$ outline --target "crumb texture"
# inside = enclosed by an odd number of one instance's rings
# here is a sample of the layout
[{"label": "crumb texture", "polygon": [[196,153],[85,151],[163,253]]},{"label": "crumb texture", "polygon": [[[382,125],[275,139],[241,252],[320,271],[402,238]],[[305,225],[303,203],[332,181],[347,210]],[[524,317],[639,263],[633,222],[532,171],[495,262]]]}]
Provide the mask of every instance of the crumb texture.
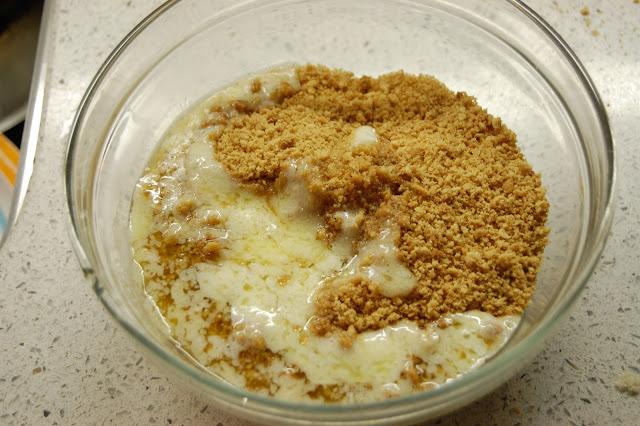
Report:
[{"label": "crumb texture", "polygon": [[[478,105],[473,96],[452,92],[436,79],[397,72],[376,77],[356,77],[349,72],[308,65],[296,70],[299,87],[283,82],[271,95],[271,102],[259,108],[248,104],[236,105],[234,113],[215,112],[218,125],[208,134],[217,159],[237,182],[260,193],[272,193],[285,178],[292,160],[305,166],[301,173],[306,190],[319,202],[313,207],[325,221],[317,236],[332,244],[342,223],[335,213],[349,211],[358,213],[354,242],[356,248],[377,237],[389,222],[397,226],[397,257],[417,279],[410,293],[394,297],[383,294],[373,281],[362,275],[334,280],[316,294],[313,330],[320,335],[340,330],[360,332],[379,329],[404,319],[424,325],[446,314],[479,310],[498,316],[520,314],[532,295],[548,232],[545,224],[549,208],[541,180],[521,154],[514,133]],[[366,125],[364,143],[354,143],[355,136]]]},{"label": "crumb texture", "polygon": [[626,393],[633,396],[640,394],[640,374],[628,371],[621,374],[618,378],[615,383],[615,388],[622,393]]}]

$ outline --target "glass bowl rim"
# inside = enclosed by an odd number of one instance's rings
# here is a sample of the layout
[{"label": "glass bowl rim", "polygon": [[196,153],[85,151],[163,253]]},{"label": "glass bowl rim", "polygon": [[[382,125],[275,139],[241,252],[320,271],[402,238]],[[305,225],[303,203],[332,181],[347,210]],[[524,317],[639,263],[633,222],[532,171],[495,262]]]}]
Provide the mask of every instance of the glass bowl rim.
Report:
[{"label": "glass bowl rim", "polygon": [[[76,113],[70,131],[65,159],[64,180],[72,245],[85,277],[91,281],[96,294],[110,314],[131,336],[163,361],[182,373],[202,384],[231,397],[239,397],[242,405],[248,408],[247,401],[272,408],[329,414],[354,413],[369,409],[398,408],[411,404],[424,402],[480,382],[492,373],[504,371],[519,358],[528,353],[530,348],[539,346],[566,314],[584,288],[594,269],[605,244],[612,223],[616,178],[615,148],[606,111],[594,83],[581,62],[561,36],[538,14],[521,0],[500,0],[514,8],[542,31],[545,36],[552,41],[568,62],[586,90],[597,114],[610,166],[609,173],[606,177],[608,183],[606,199],[594,238],[594,246],[581,273],[576,279],[577,284],[567,296],[564,303],[549,315],[545,315],[528,337],[507,351],[501,351],[501,363],[486,364],[432,390],[376,402],[353,404],[313,404],[285,401],[249,392],[219,380],[197,368],[168,353],[154,341],[138,331],[136,327],[120,316],[116,309],[105,296],[83,243],[84,232],[76,216],[72,183],[72,172],[74,168],[74,154],[79,143],[78,131],[89,105],[94,98],[96,91],[114,64],[137,36],[167,11],[184,0],[166,0],[138,23],[117,45],[100,67],[87,88]],[[220,10],[227,13],[264,0],[247,0]],[[274,3],[286,0],[268,0]]]}]

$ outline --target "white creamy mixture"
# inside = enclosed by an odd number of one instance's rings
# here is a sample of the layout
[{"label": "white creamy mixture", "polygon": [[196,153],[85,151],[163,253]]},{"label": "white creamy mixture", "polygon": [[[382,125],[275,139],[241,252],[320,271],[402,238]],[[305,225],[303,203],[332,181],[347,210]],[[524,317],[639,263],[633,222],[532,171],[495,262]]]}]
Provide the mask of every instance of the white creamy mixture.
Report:
[{"label": "white creamy mixture", "polygon": [[[366,402],[432,388],[479,365],[505,342],[517,323],[518,316],[496,318],[480,311],[449,315],[423,329],[406,320],[384,328],[351,336],[348,345],[337,335],[319,337],[308,329],[314,313],[314,294],[323,286],[357,274],[368,277],[383,295],[393,297],[408,294],[416,284],[412,273],[398,260],[393,236],[399,231],[391,224],[354,254],[351,242],[357,225],[357,213],[346,211],[337,213],[342,219],[342,232],[330,248],[315,236],[321,219],[314,215],[314,200],[300,179],[306,164],[291,160],[283,186],[275,193],[267,196],[256,194],[235,184],[215,158],[215,153],[207,135],[217,127],[206,125],[213,105],[224,107],[236,100],[262,105],[270,102],[269,93],[282,81],[298,86],[293,69],[278,69],[259,75],[262,84],[258,93],[251,93],[251,79],[246,79],[214,95],[176,123],[166,136],[141,179],[134,197],[131,215],[132,242],[135,260],[143,270],[146,291],[156,302],[175,340],[214,374],[238,386],[290,400]],[[365,125],[353,131],[353,145],[378,143],[375,129]]]}]

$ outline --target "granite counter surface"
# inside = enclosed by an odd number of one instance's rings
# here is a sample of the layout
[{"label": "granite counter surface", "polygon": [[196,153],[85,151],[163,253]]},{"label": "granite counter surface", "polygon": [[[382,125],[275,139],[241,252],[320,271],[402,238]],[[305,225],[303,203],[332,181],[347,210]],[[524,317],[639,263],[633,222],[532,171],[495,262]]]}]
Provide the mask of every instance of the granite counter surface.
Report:
[{"label": "granite counter surface", "polygon": [[[52,0],[49,5],[50,12],[43,66],[43,107],[34,168],[21,214],[0,252],[0,424],[45,424],[72,425],[107,424],[242,425],[249,424],[224,414],[196,396],[179,388],[138,352],[132,340],[111,319],[83,277],[71,247],[66,220],[67,211],[62,176],[65,149],[72,121],[80,100],[95,72],[117,42],[160,2],[156,0]],[[613,230],[597,269],[572,312],[533,363],[498,390],[461,411],[439,420],[439,424],[565,424],[569,425],[638,424],[640,417],[640,396],[633,397],[615,390],[614,382],[624,371],[640,372],[640,187],[640,4],[635,0],[597,1],[559,1],[537,0],[527,2],[564,36],[589,71],[607,107],[617,145],[619,186]],[[585,5],[590,9],[588,17],[580,13]]]}]

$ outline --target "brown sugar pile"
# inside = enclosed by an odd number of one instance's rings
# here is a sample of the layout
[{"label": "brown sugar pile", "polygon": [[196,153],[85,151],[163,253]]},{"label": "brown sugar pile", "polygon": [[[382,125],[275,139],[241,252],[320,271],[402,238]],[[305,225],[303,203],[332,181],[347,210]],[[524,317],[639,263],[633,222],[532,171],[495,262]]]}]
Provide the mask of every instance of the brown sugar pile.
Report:
[{"label": "brown sugar pile", "polygon": [[[423,325],[445,314],[478,309],[497,316],[522,313],[532,294],[548,232],[545,224],[549,207],[539,178],[518,149],[514,133],[480,107],[472,97],[464,93],[453,93],[435,78],[395,72],[375,78],[354,76],[348,72],[309,65],[297,69],[300,89],[283,82],[272,97],[276,105],[235,105],[234,115],[216,111],[219,128],[210,135],[218,159],[236,180],[266,193],[273,191],[289,160],[304,161],[308,166],[304,175],[306,187],[319,202],[318,213],[325,217],[325,228],[318,234],[330,243],[340,227],[332,213],[345,210],[362,212],[356,247],[376,237],[384,223],[394,223],[399,229],[397,244],[400,259],[416,277],[417,285],[410,293],[400,297],[384,297],[374,284],[359,276],[338,286],[328,286],[318,293],[313,330],[320,335],[337,330],[361,331],[381,328],[405,318]],[[379,141],[371,145],[352,146],[352,130],[364,125],[374,127]]]}]

